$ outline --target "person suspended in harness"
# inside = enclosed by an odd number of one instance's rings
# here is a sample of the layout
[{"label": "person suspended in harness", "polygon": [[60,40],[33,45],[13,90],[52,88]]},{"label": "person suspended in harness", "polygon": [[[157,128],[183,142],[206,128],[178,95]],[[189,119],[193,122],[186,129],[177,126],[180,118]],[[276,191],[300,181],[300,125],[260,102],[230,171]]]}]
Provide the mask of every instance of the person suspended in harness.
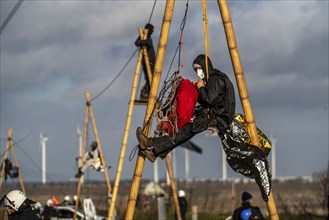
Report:
[{"label": "person suspended in harness", "polygon": [[[141,47],[146,47],[147,52],[150,66],[151,71],[152,75],[153,73],[155,62],[156,57],[155,56],[155,51],[153,45],[153,41],[151,37],[152,33],[153,33],[154,27],[152,24],[148,23],[147,23],[144,28],[148,30],[148,32],[146,40],[142,40],[141,41],[140,36],[136,39],[135,44],[138,47],[143,48]],[[148,99],[149,94],[150,90],[150,82],[147,73],[146,64],[144,59],[142,59],[142,67],[144,75],[145,81],[146,81],[141,91],[140,95],[140,99],[144,99],[142,100]]]},{"label": "person suspended in harness", "polygon": [[194,119],[187,123],[175,133],[175,135],[170,134],[170,135],[153,138],[149,138],[144,135],[140,127],[137,127],[136,134],[139,144],[139,148],[142,154],[144,154],[152,163],[159,156],[163,159],[168,153],[176,147],[187,141],[197,134],[208,129],[208,127],[215,127],[218,129],[220,137],[229,129],[229,126],[233,118],[235,110],[235,101],[234,88],[230,80],[226,74],[214,68],[208,56],[207,60],[209,77],[206,80],[206,56],[203,54],[197,56],[193,62],[193,68],[198,76],[199,78],[196,84],[198,91],[198,103],[200,104],[194,113]]},{"label": "person suspended in harness", "polygon": [[252,196],[251,194],[247,192],[243,192],[241,196],[241,201],[242,199],[241,206],[234,210],[233,216],[233,220],[263,220],[264,218],[258,206],[252,206]]},{"label": "person suspended in harness", "polygon": [[78,162],[78,171],[75,176],[77,178],[79,178],[84,174],[85,170],[95,162],[99,156],[98,147],[98,145],[96,141],[93,141],[90,145],[90,150],[84,154],[83,158],[79,157],[77,158]]},{"label": "person suspended in harness", "polygon": [[189,80],[182,77],[179,72],[175,72],[174,77],[172,81],[172,87],[169,95],[165,103],[160,105],[158,115],[160,121],[155,132],[156,136],[170,135],[174,136],[176,132],[181,129],[185,125],[193,120],[193,116],[195,107],[198,97],[198,93],[194,83]]},{"label": "person suspended in harness", "polygon": [[5,167],[5,173],[4,171],[5,175],[5,181],[7,180],[8,176],[13,179],[13,178],[17,178],[19,174],[19,170],[18,167],[14,166],[13,165],[11,161],[7,158],[6,158],[4,162],[1,165],[1,169],[2,169],[4,165]]},{"label": "person suspended in harness", "polygon": [[199,133],[208,129],[216,131],[222,143],[223,148],[226,154],[226,159],[231,168],[235,171],[247,177],[255,179],[261,191],[262,197],[265,202],[267,201],[271,191],[271,174],[267,157],[271,148],[271,144],[268,139],[262,131],[258,129],[258,137],[260,141],[260,146],[253,146],[249,137],[246,119],[243,115],[235,113],[235,94],[233,85],[228,76],[224,73],[214,68],[209,57],[207,58],[208,72],[209,78],[206,77],[206,56],[203,53],[195,58],[193,62],[193,67],[199,78],[197,83],[199,107],[198,105],[194,112],[193,121],[183,126],[175,135],[171,134],[166,136],[149,138],[144,135],[142,128],[138,127],[136,131],[136,135],[139,143],[139,148],[141,153],[153,163],[158,156],[163,159],[172,150],[176,147],[185,143],[194,136]]}]

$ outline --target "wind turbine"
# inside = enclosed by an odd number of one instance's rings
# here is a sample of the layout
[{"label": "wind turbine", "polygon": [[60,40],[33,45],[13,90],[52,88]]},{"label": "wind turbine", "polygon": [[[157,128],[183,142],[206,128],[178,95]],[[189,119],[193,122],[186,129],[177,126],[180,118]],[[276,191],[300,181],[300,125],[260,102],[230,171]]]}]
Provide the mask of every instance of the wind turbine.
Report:
[{"label": "wind turbine", "polygon": [[[80,129],[80,127],[78,124],[77,127],[76,133],[78,137],[79,148],[79,152],[78,156],[80,157],[81,156],[82,158],[83,154],[82,156],[82,150],[83,138],[82,133]],[[85,182],[84,181],[84,175],[82,175],[81,178],[81,183]]]},{"label": "wind turbine", "polygon": [[272,168],[272,178],[273,180],[276,179],[276,142],[277,140],[272,136],[271,135],[272,149],[271,148],[272,156],[271,160]]},{"label": "wind turbine", "polygon": [[45,184],[46,184],[46,142],[48,141],[48,137],[44,136],[44,135],[41,131],[40,133],[40,142],[42,150],[42,183]]},{"label": "wind turbine", "polygon": [[222,181],[226,181],[227,179],[227,165],[226,158],[226,154],[223,148],[222,149]]}]

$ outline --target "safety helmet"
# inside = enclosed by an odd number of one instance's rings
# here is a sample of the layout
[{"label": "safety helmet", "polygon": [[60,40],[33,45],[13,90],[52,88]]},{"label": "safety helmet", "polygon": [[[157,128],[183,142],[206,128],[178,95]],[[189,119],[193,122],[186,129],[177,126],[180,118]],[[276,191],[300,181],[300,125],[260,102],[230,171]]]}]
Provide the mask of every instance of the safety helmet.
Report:
[{"label": "safety helmet", "polygon": [[70,201],[71,199],[69,195],[67,195],[64,197],[64,201]]},{"label": "safety helmet", "polygon": [[77,195],[74,195],[73,198],[74,202],[75,201],[78,199]]},{"label": "safety helmet", "polygon": [[185,191],[181,190],[179,190],[178,193],[178,197],[185,197]]},{"label": "safety helmet", "polygon": [[37,210],[41,210],[43,207],[41,203],[40,202],[36,202],[34,205],[34,208]]},{"label": "safety helmet", "polygon": [[50,206],[54,205],[54,201],[52,199],[48,199],[47,202],[47,206],[50,207]]},{"label": "safety helmet", "polygon": [[18,211],[19,208],[23,203],[26,199],[27,198],[23,192],[18,190],[13,190],[6,194],[4,203],[6,207],[9,207],[15,210],[16,211]]}]

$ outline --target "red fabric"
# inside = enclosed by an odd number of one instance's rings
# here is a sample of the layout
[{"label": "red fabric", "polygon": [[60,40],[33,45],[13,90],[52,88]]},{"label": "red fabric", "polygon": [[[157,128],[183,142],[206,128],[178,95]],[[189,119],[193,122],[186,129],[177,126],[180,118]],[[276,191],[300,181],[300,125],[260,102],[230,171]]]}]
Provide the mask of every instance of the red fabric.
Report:
[{"label": "red fabric", "polygon": [[[190,122],[192,117],[193,117],[194,111],[195,106],[198,98],[198,92],[194,84],[190,81],[186,79],[181,79],[181,81],[177,89],[177,93],[176,97],[177,105],[176,111],[177,119],[177,123],[178,129],[182,128],[184,125]],[[173,128],[169,122],[163,121],[159,127],[160,129],[165,131],[169,133],[172,133]],[[173,115],[168,115],[169,119],[172,119]]]},{"label": "red fabric", "polygon": [[183,79],[180,83],[177,93],[177,113],[178,119],[177,124],[178,122],[178,128],[181,128],[186,124],[190,122],[192,117],[193,117],[194,111],[195,106],[198,99],[198,92],[194,84],[190,81],[186,79]]}]

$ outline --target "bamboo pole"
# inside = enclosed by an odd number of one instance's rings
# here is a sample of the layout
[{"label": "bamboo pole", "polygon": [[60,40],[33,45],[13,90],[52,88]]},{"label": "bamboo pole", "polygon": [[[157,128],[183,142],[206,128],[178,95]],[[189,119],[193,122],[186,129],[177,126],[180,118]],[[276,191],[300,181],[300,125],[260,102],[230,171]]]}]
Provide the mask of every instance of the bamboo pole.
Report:
[{"label": "bamboo pole", "polygon": [[12,128],[8,128],[7,131],[7,135],[8,139],[7,140],[6,147],[5,151],[4,158],[2,165],[0,180],[0,191],[1,193],[2,183],[2,177],[4,176],[5,168],[5,160],[7,159],[9,150],[11,149],[14,160],[15,165],[18,169],[18,173],[22,190],[23,193],[26,193],[21,174],[18,163],[15,152],[12,140]]},{"label": "bamboo pole", "polygon": [[[174,6],[175,0],[168,0],[166,3],[166,7],[163,20],[162,25],[158,47],[153,77],[151,87],[147,108],[144,120],[144,126],[149,120],[153,112],[156,101],[157,94],[164,60],[170,27],[173,13]],[[138,191],[143,170],[144,166],[145,158],[140,152],[137,159],[133,178],[129,197],[125,219],[128,220],[132,220],[133,218],[137,197]]]},{"label": "bamboo pole", "polygon": [[[89,116],[89,110],[87,106],[86,107],[85,116],[84,129],[83,138],[83,142],[81,151],[81,155],[79,155],[81,158],[83,164],[84,162],[84,156],[86,147],[87,135],[88,130]],[[79,201],[80,196],[80,192],[82,181],[82,177],[80,176],[78,181],[77,194],[77,198]],[[76,220],[77,215],[78,203],[79,202],[76,202],[75,207],[74,218],[72,219]],[[90,99],[90,93],[87,93],[84,95],[89,96],[89,97],[85,99],[89,100]]]},{"label": "bamboo pole", "polygon": [[[218,0],[218,4],[221,14],[227,40],[229,50],[234,71],[238,87],[241,102],[246,119],[248,133],[250,137],[252,145],[256,146],[260,146],[259,138],[258,138],[256,125],[251,105],[249,98],[247,87],[242,66],[239,55],[233,27],[228,6],[226,0]],[[279,219],[277,212],[275,203],[273,197],[272,193],[271,191],[267,203],[267,207],[271,220],[275,220]]]},{"label": "bamboo pole", "polygon": [[173,195],[174,202],[176,213],[177,220],[181,220],[182,218],[180,210],[178,198],[177,193],[177,188],[175,183],[174,176],[171,165],[171,162],[169,154],[167,154],[166,158],[166,162],[168,174],[170,179],[170,183]]},{"label": "bamboo pole", "polygon": [[[203,17],[204,35],[205,51],[206,57],[210,57],[209,56],[210,52],[209,51],[209,45],[208,28],[207,11],[206,0],[202,0]],[[207,58],[205,59],[206,69],[206,79],[207,81],[209,76],[208,69],[208,60]]]},{"label": "bamboo pole", "polygon": [[5,161],[7,158],[9,149],[10,149],[9,141],[9,137],[11,137],[12,133],[12,129],[11,128],[7,129],[7,132],[8,140],[6,144],[6,147],[3,160],[1,172],[0,179],[0,193],[2,188],[2,183],[3,179],[2,179],[5,174]]},{"label": "bamboo pole", "polygon": [[[12,151],[12,153],[15,164],[16,167],[19,168],[18,162],[15,152],[12,140],[12,130],[10,127],[7,131],[9,145]],[[26,193],[25,188],[24,186],[22,177],[20,169],[18,169],[19,171],[18,173],[19,177],[22,190],[25,195]]]},{"label": "bamboo pole", "polygon": [[126,124],[122,141],[122,145],[120,154],[119,158],[117,171],[113,188],[112,200],[111,201],[109,213],[108,218],[110,220],[112,220],[114,216],[113,214],[116,201],[122,170],[126,149],[129,133],[134,105],[134,100],[135,100],[138,83],[138,78],[139,76],[141,63],[143,54],[140,50],[139,53],[134,76],[133,82],[130,99],[127,116]]},{"label": "bamboo pole", "polygon": [[[142,48],[143,58],[146,65],[147,76],[150,84],[151,86],[152,78],[152,69],[151,71],[149,60],[146,46],[143,46]],[[141,28],[137,29],[139,30],[140,37],[142,40],[146,40],[147,39],[148,29],[145,29],[144,32],[144,34]]]},{"label": "bamboo pole", "polygon": [[89,96],[90,98],[90,94],[88,91],[86,94],[87,102],[87,106],[89,110],[90,115],[93,126],[93,129],[97,144],[98,144],[98,148],[102,165],[104,168],[104,172],[106,180],[108,191],[110,193],[109,195],[113,194],[112,193],[112,191],[108,174],[108,171],[107,166],[105,162],[103,154],[102,149],[100,142],[99,136],[95,120],[92,108],[91,106]]}]

